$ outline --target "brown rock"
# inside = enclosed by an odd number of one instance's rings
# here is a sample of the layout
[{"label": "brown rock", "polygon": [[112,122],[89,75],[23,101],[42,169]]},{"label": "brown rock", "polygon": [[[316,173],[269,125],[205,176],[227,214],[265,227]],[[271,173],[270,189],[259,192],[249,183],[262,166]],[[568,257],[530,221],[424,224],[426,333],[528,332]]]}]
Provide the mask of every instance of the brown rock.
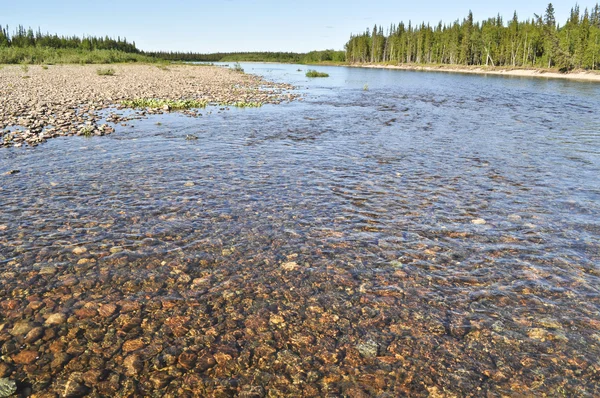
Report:
[{"label": "brown rock", "polygon": [[4,378],[9,376],[12,372],[10,365],[9,365],[4,362],[0,362],[0,378]]},{"label": "brown rock", "polygon": [[192,369],[195,365],[197,359],[197,355],[195,353],[191,352],[183,352],[183,353],[179,355],[178,360],[179,365],[188,370]]},{"label": "brown rock", "polygon": [[61,392],[61,397],[68,398],[75,398],[84,397],[90,390],[84,385],[81,373],[74,373],[69,376],[67,381],[64,385]]},{"label": "brown rock", "polygon": [[131,340],[124,342],[122,348],[123,352],[132,352],[143,348],[147,345],[146,344],[140,337],[139,339]]},{"label": "brown rock", "polygon": [[198,358],[197,363],[197,368],[201,371],[205,371],[215,366],[216,365],[216,361],[214,357],[210,354],[206,354]]},{"label": "brown rock", "polygon": [[44,334],[44,328],[42,327],[36,327],[31,330],[27,334],[24,339],[24,343],[31,344],[35,342],[41,338]]},{"label": "brown rock", "polygon": [[220,352],[213,355],[216,361],[219,365],[223,365],[232,360],[234,358],[229,354],[224,352]]},{"label": "brown rock", "polygon": [[83,319],[91,318],[97,315],[97,311],[91,308],[87,308],[83,307],[85,308],[81,308],[74,311],[75,314],[78,318]]},{"label": "brown rock", "polygon": [[36,361],[39,352],[30,350],[25,350],[14,356],[12,358],[15,363],[23,365],[31,364]]},{"label": "brown rock", "polygon": [[28,304],[28,308],[33,309],[31,310],[36,311],[41,308],[45,305],[43,302],[39,301],[33,301]]},{"label": "brown rock", "polygon": [[97,386],[98,390],[102,396],[107,396],[114,395],[120,387],[119,375],[113,372],[105,381],[101,381]]},{"label": "brown rock", "polygon": [[166,373],[164,372],[155,372],[150,375],[150,381],[155,389],[161,389],[167,386],[172,379],[173,378]]},{"label": "brown rock", "polygon": [[85,352],[86,348],[85,346],[76,343],[71,345],[67,347],[66,353],[73,356],[73,357],[77,357]]},{"label": "brown rock", "polygon": [[99,314],[103,317],[109,317],[113,315],[116,311],[117,310],[117,306],[115,304],[109,303],[101,306],[98,310]]},{"label": "brown rock", "polygon": [[95,386],[100,379],[102,375],[103,372],[100,370],[90,370],[86,372],[82,375],[82,377],[84,382],[87,386],[91,387]]},{"label": "brown rock", "polygon": [[52,314],[46,319],[45,324],[48,325],[57,325],[65,323],[67,319],[67,316],[63,313],[54,313],[56,314]]},{"label": "brown rock", "polygon": [[104,339],[105,335],[105,331],[101,329],[95,328],[89,328],[84,334],[84,336],[87,340],[95,342],[98,342]]},{"label": "brown rock", "polygon": [[127,356],[123,362],[123,366],[125,367],[125,374],[128,376],[134,376],[138,374],[143,368],[143,363],[140,358],[136,353],[131,355]]},{"label": "brown rock", "polygon": [[84,247],[76,247],[78,248],[74,248],[72,251],[74,254],[79,255],[83,254],[87,252],[87,249]]},{"label": "brown rock", "polygon": [[122,313],[126,313],[139,310],[141,309],[141,305],[139,302],[131,301],[124,301],[119,303],[121,306],[121,311]]},{"label": "brown rock", "polygon": [[299,265],[295,262],[286,262],[281,265],[282,269],[286,271],[293,271],[299,268]]},{"label": "brown rock", "polygon": [[10,334],[14,336],[18,336],[25,335],[31,331],[35,326],[33,323],[25,321],[21,321],[16,323],[12,329],[10,330]]},{"label": "brown rock", "polygon": [[53,359],[50,364],[51,369],[61,369],[66,364],[67,364],[70,359],[69,355],[63,352],[57,352],[59,353],[55,353]]},{"label": "brown rock", "polygon": [[270,323],[277,325],[285,324],[285,320],[282,316],[278,315],[271,315],[270,319]]}]

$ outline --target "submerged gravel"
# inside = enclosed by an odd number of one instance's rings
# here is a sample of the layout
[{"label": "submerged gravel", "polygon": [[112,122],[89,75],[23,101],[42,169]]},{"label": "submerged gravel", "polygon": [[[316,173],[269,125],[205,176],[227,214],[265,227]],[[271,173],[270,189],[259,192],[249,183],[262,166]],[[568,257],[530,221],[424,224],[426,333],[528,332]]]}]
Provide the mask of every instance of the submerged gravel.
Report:
[{"label": "submerged gravel", "polygon": [[[292,86],[267,82],[256,76],[237,72],[223,67],[193,65],[171,65],[167,66],[124,64],[107,66],[89,65],[5,66],[0,69],[0,146],[34,146],[54,137],[76,135],[104,135],[114,131],[113,125],[126,119],[114,112],[104,119],[98,114],[102,109],[120,107],[120,101],[139,99],[183,100],[202,100],[211,104],[258,103],[277,103],[295,98],[295,94],[285,93]],[[98,70],[113,69],[114,75],[99,75]],[[150,110],[154,113],[166,112],[168,108]],[[199,116],[198,112],[186,111],[190,115]]]},{"label": "submerged gravel", "polygon": [[[332,71],[330,79],[307,83],[298,67],[281,65],[267,78],[313,87],[305,101],[236,112],[207,112],[199,119],[163,114],[101,139],[59,139],[35,150],[0,149],[0,391],[35,397],[405,397],[600,397],[600,220],[598,142],[589,127],[600,125],[598,94],[591,97],[589,86],[566,86],[559,82],[500,80],[469,76],[352,69]],[[218,70],[233,79],[249,78]],[[362,89],[367,76],[370,90]]]}]

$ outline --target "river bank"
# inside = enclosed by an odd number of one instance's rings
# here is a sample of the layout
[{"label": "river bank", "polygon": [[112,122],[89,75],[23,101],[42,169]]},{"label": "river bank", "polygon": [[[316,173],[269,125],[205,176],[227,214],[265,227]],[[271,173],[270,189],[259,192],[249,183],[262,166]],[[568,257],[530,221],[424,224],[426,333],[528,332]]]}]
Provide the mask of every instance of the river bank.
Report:
[{"label": "river bank", "polygon": [[529,77],[559,79],[600,82],[600,73],[592,71],[575,71],[567,73],[561,73],[557,71],[546,69],[518,69],[469,66],[451,65],[443,65],[427,66],[412,64],[393,65],[379,64],[348,64],[349,67],[369,68],[390,69],[417,71],[437,72],[458,73],[486,75],[495,75],[519,77]]},{"label": "river bank", "polygon": [[[219,105],[235,105],[277,103],[294,98],[293,94],[286,93],[292,86],[267,82],[256,76],[240,73],[230,69],[207,66],[183,65],[113,64],[109,65],[73,65],[21,66],[13,65],[0,67],[0,92],[5,93],[0,111],[0,146],[36,145],[50,138],[73,135],[102,135],[112,133],[114,124],[123,122],[130,118],[114,112],[104,118],[99,114],[103,109],[123,107],[121,102],[143,99],[157,99],[169,101],[190,101]],[[157,110],[140,109],[133,117],[144,117],[148,112],[155,113],[167,112],[171,110],[168,105],[162,105]],[[186,110],[192,116],[200,116],[196,110]]]}]

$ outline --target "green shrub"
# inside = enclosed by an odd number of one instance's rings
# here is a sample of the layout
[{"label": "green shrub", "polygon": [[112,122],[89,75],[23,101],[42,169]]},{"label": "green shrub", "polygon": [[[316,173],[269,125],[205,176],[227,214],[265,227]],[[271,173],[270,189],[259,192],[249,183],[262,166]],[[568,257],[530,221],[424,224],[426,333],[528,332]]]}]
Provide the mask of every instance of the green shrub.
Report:
[{"label": "green shrub", "polygon": [[323,77],[329,77],[329,74],[321,72],[319,72],[315,70],[308,70],[306,73],[306,77],[312,78]]},{"label": "green shrub", "polygon": [[111,68],[104,68],[106,69],[99,68],[101,69],[97,69],[97,74],[100,76],[114,76],[115,74],[115,70]]},{"label": "green shrub", "polygon": [[243,101],[238,101],[236,102],[223,102],[219,104],[222,106],[231,106],[239,108],[258,108],[263,106],[263,102],[255,102],[249,101],[251,102]]},{"label": "green shrub", "polygon": [[45,47],[28,47],[24,48],[12,47],[0,47],[0,64],[45,64],[49,65],[54,64],[104,64],[134,62],[141,62],[156,63],[158,59],[140,54],[130,53],[114,50],[94,50],[90,51],[78,49],[57,49]]},{"label": "green shrub", "polygon": [[176,110],[198,108],[205,108],[208,104],[208,102],[203,100],[175,100],[153,99],[135,99],[133,100],[129,100],[121,101],[122,105],[129,108],[154,108],[152,109],[166,108],[170,110]]}]

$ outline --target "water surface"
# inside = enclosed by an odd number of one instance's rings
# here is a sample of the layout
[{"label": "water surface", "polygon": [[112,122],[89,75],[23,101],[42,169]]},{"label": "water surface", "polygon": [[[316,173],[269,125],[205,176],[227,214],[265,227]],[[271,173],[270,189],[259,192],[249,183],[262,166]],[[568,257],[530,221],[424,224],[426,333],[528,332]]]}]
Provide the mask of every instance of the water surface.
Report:
[{"label": "water surface", "polygon": [[[24,346],[39,352],[40,359],[33,368],[16,367],[12,377],[54,391],[76,371],[96,366],[106,370],[98,382],[81,382],[98,394],[160,391],[174,394],[269,396],[291,395],[398,396],[600,395],[600,85],[559,80],[329,67],[316,68],[332,75],[325,79],[307,79],[304,65],[242,64],[246,72],[293,84],[304,94],[302,101],[253,109],[207,110],[197,119],[173,113],[135,121],[104,138],[56,138],[34,149],[10,148],[0,149],[0,302],[23,319],[41,323],[51,312],[64,312],[70,317],[55,338],[79,327],[67,344],[73,352],[64,368],[51,368],[53,336]],[[139,373],[129,372],[122,359],[128,355],[122,343],[144,337]],[[83,317],[74,311],[117,302],[119,310],[112,316]],[[0,328],[5,355],[12,337]],[[39,310],[26,309],[32,300],[46,303]],[[89,338],[89,330],[102,330],[103,338]],[[147,380],[166,374],[164,386]],[[15,319],[7,314],[1,321],[12,327]],[[180,357],[186,352],[194,358],[190,366]],[[117,386],[101,385],[116,376]],[[102,347],[118,347],[108,355]]]}]

